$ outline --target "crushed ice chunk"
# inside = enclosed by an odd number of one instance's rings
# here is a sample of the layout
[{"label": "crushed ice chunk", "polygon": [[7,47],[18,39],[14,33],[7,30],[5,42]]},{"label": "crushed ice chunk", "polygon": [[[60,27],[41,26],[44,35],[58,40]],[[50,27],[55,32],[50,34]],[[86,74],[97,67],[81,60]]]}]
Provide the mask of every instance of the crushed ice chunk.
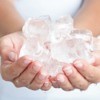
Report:
[{"label": "crushed ice chunk", "polygon": [[20,56],[27,55],[31,56],[34,59],[32,60],[37,60],[43,63],[45,71],[46,70],[50,75],[54,75],[53,76],[62,71],[62,68],[65,63],[71,63],[75,60],[79,58],[80,58],[84,59],[88,61],[92,58],[91,51],[93,51],[93,39],[92,32],[88,30],[84,30],[74,29],[72,16],[67,15],[69,16],[64,16],[55,21],[55,22],[50,20],[52,19],[48,16],[42,16],[38,18],[31,18],[27,21],[23,27],[23,34],[26,38],[25,44],[24,45],[21,50],[20,55]]},{"label": "crushed ice chunk", "polygon": [[43,16],[45,17],[33,18],[29,18],[28,20],[23,27],[23,33],[25,37],[30,38],[37,38],[38,39],[40,43],[44,43],[44,42],[48,37],[49,30],[50,28],[49,29],[50,25],[50,21],[51,21],[49,17],[47,16]]}]

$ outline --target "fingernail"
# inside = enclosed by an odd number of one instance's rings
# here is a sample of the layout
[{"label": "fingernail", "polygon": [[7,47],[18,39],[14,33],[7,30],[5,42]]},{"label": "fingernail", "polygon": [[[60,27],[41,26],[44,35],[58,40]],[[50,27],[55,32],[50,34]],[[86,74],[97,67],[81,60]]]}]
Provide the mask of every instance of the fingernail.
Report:
[{"label": "fingernail", "polygon": [[63,76],[61,75],[60,74],[57,78],[57,82],[58,81],[61,83],[63,83],[65,80]]},{"label": "fingernail", "polygon": [[42,71],[39,76],[40,81],[41,80],[44,80],[46,78],[47,74],[47,73]]},{"label": "fingernail", "polygon": [[24,60],[23,64],[25,65],[23,66],[27,66],[30,62],[31,64],[31,60]]},{"label": "fingernail", "polygon": [[65,72],[67,76],[71,75],[73,71],[72,70],[72,66],[68,66],[64,68],[64,72]]},{"label": "fingernail", "polygon": [[11,61],[16,61],[17,59],[17,54],[14,52],[10,52],[8,56]]},{"label": "fingernail", "polygon": [[77,61],[74,63],[75,67],[80,68],[81,68],[83,67],[83,63],[81,61]]}]

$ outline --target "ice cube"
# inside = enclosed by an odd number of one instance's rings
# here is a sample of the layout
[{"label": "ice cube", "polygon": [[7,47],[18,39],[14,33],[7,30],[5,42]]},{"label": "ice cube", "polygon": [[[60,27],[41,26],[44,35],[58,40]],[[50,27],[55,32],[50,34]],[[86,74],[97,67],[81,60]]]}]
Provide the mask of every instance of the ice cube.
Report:
[{"label": "ice cube", "polygon": [[62,17],[55,22],[53,26],[53,28],[51,32],[51,37],[50,35],[51,39],[51,42],[54,43],[62,41],[63,39],[70,38],[70,35],[69,35],[73,29],[73,20],[71,16],[64,16]]},{"label": "ice cube", "polygon": [[70,34],[71,38],[72,39],[68,38],[70,39],[65,39],[58,43],[52,44],[51,47],[51,52],[52,58],[53,58],[61,62],[72,63],[74,60],[79,59],[84,59],[90,61],[91,55],[92,41],[91,43],[92,39],[90,38],[92,38],[90,34],[89,36],[89,32],[80,30],[80,32],[76,30],[75,30]]},{"label": "ice cube", "polygon": [[57,21],[56,19],[56,23],[63,24],[68,24],[66,25],[70,26],[70,28],[73,28],[73,22],[74,24],[73,19],[70,15],[65,15],[67,16],[61,16]]},{"label": "ice cube", "polygon": [[63,63],[59,62],[56,60],[52,58],[51,58],[47,60],[43,63],[44,67],[44,70],[46,70],[50,76],[56,76],[57,74],[62,72],[62,67],[65,65]]},{"label": "ice cube", "polygon": [[84,30],[74,29],[70,34],[71,38],[82,39],[84,42],[88,50],[93,51],[93,36],[91,31],[89,30]]},{"label": "ice cube", "polygon": [[[43,48],[39,43],[38,39],[36,38],[27,38],[24,44],[23,49],[23,50],[26,54],[26,55],[33,56],[33,57],[38,56],[42,53],[43,49]],[[26,51],[27,52],[25,52],[25,51]]]},{"label": "ice cube", "polygon": [[28,19],[28,22],[27,20],[23,28],[23,33],[25,37],[30,38],[30,37],[33,38],[34,38],[34,37],[39,39],[40,43],[44,43],[44,42],[48,37],[49,31],[50,27],[49,29],[50,25],[50,21],[51,21],[49,17],[47,16],[41,16],[43,17],[36,18],[32,18]]}]

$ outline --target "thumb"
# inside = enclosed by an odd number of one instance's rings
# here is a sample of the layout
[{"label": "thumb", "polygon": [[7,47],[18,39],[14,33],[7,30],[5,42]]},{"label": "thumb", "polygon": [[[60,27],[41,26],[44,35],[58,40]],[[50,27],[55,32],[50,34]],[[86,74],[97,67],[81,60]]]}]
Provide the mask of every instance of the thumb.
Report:
[{"label": "thumb", "polygon": [[16,61],[18,56],[17,55],[16,49],[15,51],[14,48],[12,46],[8,46],[2,45],[0,48],[0,53],[3,61],[4,60]]}]

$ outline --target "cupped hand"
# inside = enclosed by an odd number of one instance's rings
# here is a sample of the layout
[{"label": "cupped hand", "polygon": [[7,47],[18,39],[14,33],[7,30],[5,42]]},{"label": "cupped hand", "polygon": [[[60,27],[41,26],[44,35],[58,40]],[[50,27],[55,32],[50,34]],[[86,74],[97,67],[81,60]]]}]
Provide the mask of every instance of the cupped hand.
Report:
[{"label": "cupped hand", "polygon": [[0,46],[1,62],[1,75],[4,80],[13,82],[14,83],[16,87],[26,87],[33,90],[37,90],[40,89],[45,90],[49,90],[51,87],[51,82],[49,81],[47,73],[42,69],[43,65],[36,61],[34,61],[28,56],[24,56],[19,58],[19,54],[22,46],[24,42],[25,38],[21,33],[22,32],[15,32],[17,33],[13,33],[5,36],[0,39]]},{"label": "cupped hand", "polygon": [[[63,68],[63,73],[59,73],[55,78],[55,82],[54,87],[58,86],[59,87],[66,91],[76,89],[85,90],[91,85],[89,84],[95,83],[99,83],[100,81],[100,51],[95,51],[94,53],[93,51],[94,60],[93,58],[91,64],[90,64],[86,61],[82,59],[79,59],[73,62],[75,63],[71,64],[66,64]],[[53,81],[52,82],[53,84]]]}]

